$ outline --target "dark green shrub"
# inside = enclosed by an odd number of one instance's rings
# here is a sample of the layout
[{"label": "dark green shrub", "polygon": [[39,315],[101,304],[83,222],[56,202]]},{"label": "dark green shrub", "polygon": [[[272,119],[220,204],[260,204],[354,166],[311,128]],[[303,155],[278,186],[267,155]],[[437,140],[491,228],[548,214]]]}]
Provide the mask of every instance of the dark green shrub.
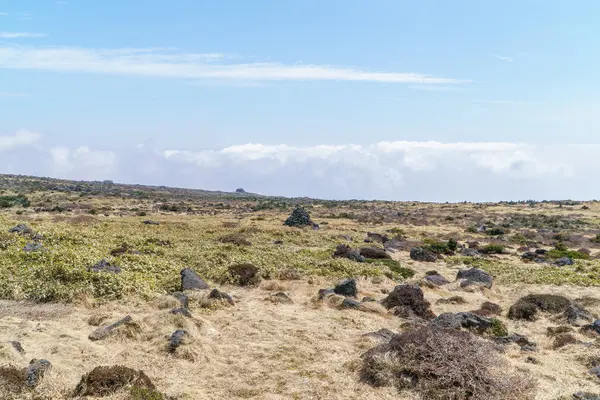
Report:
[{"label": "dark green shrub", "polygon": [[504,245],[496,244],[489,244],[478,250],[478,251],[483,254],[503,254],[505,247]]}]

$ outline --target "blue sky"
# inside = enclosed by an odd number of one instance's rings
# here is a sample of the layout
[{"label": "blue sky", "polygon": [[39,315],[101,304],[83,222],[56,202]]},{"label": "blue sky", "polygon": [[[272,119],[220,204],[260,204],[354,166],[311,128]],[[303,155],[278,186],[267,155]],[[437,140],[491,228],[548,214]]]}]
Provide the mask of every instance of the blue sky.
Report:
[{"label": "blue sky", "polygon": [[[50,151],[45,169],[65,177],[92,178],[97,174],[149,183],[229,189],[197,176],[213,175],[230,176],[231,184],[250,180],[238,172],[207,167],[205,155],[249,144],[264,146],[249,159],[243,150],[244,169],[252,169],[265,161],[266,179],[282,179],[307,170],[322,181],[324,188],[299,194],[293,189],[261,183],[259,189],[272,193],[334,197],[407,197],[401,189],[414,175],[425,177],[425,169],[414,169],[414,157],[437,168],[457,154],[454,143],[481,143],[484,147],[466,153],[482,162],[482,172],[503,181],[511,191],[493,195],[522,197],[540,192],[541,174],[529,176],[530,171],[547,171],[554,161],[544,158],[567,145],[600,144],[600,81],[597,77],[600,64],[600,3],[593,1],[422,1],[374,0],[234,1],[0,0],[0,149],[6,164],[0,163],[0,172],[36,173],[43,167],[23,167],[15,156],[27,146],[28,153]],[[390,192],[375,185],[368,193],[332,188],[331,182],[342,169],[334,157],[355,162],[351,144],[368,150],[366,157],[403,183]],[[425,143],[429,141],[448,145],[441,156],[437,146],[404,145],[384,164],[376,150],[381,143]],[[488,158],[503,161],[507,172],[521,171],[526,160],[530,182],[516,181],[497,168],[486,167]],[[122,158],[136,155],[153,165],[153,173],[131,174]],[[347,146],[333,155],[326,151],[327,166],[316,172],[313,159],[323,146]],[[91,165],[89,174],[78,162],[89,157],[80,154],[95,154],[113,164]],[[188,154],[187,161],[162,165],[166,154]],[[485,143],[519,144],[529,150],[499,146],[491,157]],[[423,194],[423,198],[473,197],[472,193]],[[170,172],[184,162],[192,166],[187,179]],[[569,181],[578,172],[574,164],[568,162],[562,170]],[[292,162],[301,165],[289,172]],[[159,153],[159,161],[147,161]]]}]

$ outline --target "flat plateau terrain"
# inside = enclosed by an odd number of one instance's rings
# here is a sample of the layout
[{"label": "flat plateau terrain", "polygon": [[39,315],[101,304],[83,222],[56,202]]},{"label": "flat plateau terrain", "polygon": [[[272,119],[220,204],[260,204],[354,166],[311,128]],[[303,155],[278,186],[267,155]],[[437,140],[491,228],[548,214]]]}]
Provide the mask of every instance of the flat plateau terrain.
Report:
[{"label": "flat plateau terrain", "polygon": [[[93,398],[143,400],[192,399],[509,399],[592,399],[600,390],[600,378],[590,371],[600,364],[600,349],[593,323],[600,314],[600,202],[552,202],[435,204],[404,202],[338,202],[129,186],[107,183],[82,183],[0,175],[0,273],[0,399],[45,399]],[[490,383],[483,379],[463,391],[460,378],[445,389],[432,389],[447,371],[436,370],[422,375],[397,353],[387,353],[389,363],[376,361],[366,374],[367,352],[390,341],[385,335],[365,335],[383,329],[399,334],[430,327],[440,316],[475,311],[469,318],[494,327],[455,326],[502,363],[489,374],[511,374],[524,389],[508,398],[493,392],[487,398],[476,391]],[[145,375],[126,378],[123,372],[106,373],[105,381],[81,378],[99,366],[122,366]],[[426,311],[412,297],[404,303],[388,304],[398,285],[423,293]],[[315,226],[296,227],[283,224],[298,206],[307,211]],[[474,267],[493,279],[493,285],[457,279],[457,273]],[[318,290],[336,287],[343,279],[354,279],[357,294],[348,297]],[[207,284],[205,289],[182,288],[181,270],[190,269]],[[99,340],[89,339],[92,333],[129,315],[131,319]],[[457,346],[454,371],[471,371],[460,362],[478,349]],[[49,360],[51,367],[32,379],[30,360]],[[185,330],[182,343],[173,347],[172,336],[178,330]],[[541,301],[523,300],[528,295],[554,295]],[[485,368],[474,362],[472,376]],[[495,304],[492,312],[478,312],[491,303]],[[187,312],[181,300],[182,292],[187,297]],[[588,397],[572,397],[577,392],[588,392]],[[515,333],[526,339],[508,340]],[[568,317],[575,306],[576,318]]]}]

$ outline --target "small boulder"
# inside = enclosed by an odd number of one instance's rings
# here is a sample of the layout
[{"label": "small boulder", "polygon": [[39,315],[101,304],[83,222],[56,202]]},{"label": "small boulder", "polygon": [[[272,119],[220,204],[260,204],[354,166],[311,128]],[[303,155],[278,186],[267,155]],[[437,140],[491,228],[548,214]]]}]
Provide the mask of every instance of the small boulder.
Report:
[{"label": "small boulder", "polygon": [[160,223],[156,221],[150,220],[145,220],[144,219],[143,224],[150,225],[160,225]]},{"label": "small boulder", "polygon": [[293,300],[285,293],[283,292],[272,293],[268,298],[268,300],[276,304],[293,304]]},{"label": "small boulder", "polygon": [[219,291],[219,290],[215,288],[209,294],[208,298],[211,299],[224,300],[228,302],[229,304],[233,305],[235,304],[232,297],[227,293],[225,292]]},{"label": "small boulder", "polygon": [[181,291],[192,290],[205,290],[210,289],[210,286],[203,280],[200,277],[195,271],[189,268],[185,268],[180,271],[181,281]]},{"label": "small boulder", "polygon": [[526,261],[535,261],[535,259],[539,256],[535,253],[530,251],[527,251],[521,255],[521,259],[525,260]]},{"label": "small boulder", "polygon": [[437,259],[437,255],[434,253],[428,250],[426,250],[422,248],[412,248],[410,251],[410,257],[412,260],[424,262],[435,262]]},{"label": "small boulder", "polygon": [[579,305],[572,302],[566,309],[563,314],[566,319],[568,323],[574,326],[581,326],[594,321],[592,314]]},{"label": "small boulder", "polygon": [[568,257],[564,257],[557,259],[554,263],[554,265],[561,266],[573,265],[574,263],[572,259]]},{"label": "small boulder", "polygon": [[341,308],[348,309],[359,309],[361,305],[362,304],[358,301],[353,299],[345,298],[342,303],[341,306]]},{"label": "small boulder", "polygon": [[460,286],[464,288],[473,285],[480,285],[489,289],[491,289],[493,281],[493,277],[488,273],[484,271],[477,268],[473,268],[469,269],[463,270],[458,271],[456,279],[461,281]]},{"label": "small boulder", "polygon": [[183,293],[181,292],[175,292],[171,294],[171,295],[180,301],[182,307],[184,308],[188,308],[189,306],[189,297]]},{"label": "small boulder", "polygon": [[383,244],[388,241],[389,241],[389,238],[385,235],[377,233],[372,232],[368,232],[367,235],[368,238],[371,239],[372,242],[376,242],[382,244]]},{"label": "small boulder", "polygon": [[391,259],[391,256],[382,249],[374,247],[365,247],[360,249],[360,255],[364,257],[364,258],[373,259]]},{"label": "small boulder", "polygon": [[358,251],[353,249],[349,246],[345,244],[339,244],[336,248],[335,253],[334,251],[333,257],[338,258],[347,258],[353,261],[359,262],[363,262],[365,259]]},{"label": "small boulder", "polygon": [[185,339],[188,334],[186,330],[180,329],[178,329],[173,333],[169,339],[168,343],[169,351],[172,353],[176,351],[179,346],[183,344]]},{"label": "small boulder", "polygon": [[[588,392],[577,392],[573,394],[573,400],[600,400],[600,394],[596,394]],[[598,375],[594,373],[594,375],[598,376]]]},{"label": "small boulder", "polygon": [[476,249],[470,248],[465,248],[460,251],[462,256],[471,257],[476,257],[480,255],[480,254]]},{"label": "small boulder", "polygon": [[318,293],[318,297],[320,301],[321,300],[327,296],[335,294],[335,293],[334,289],[329,288],[327,289],[320,289]]},{"label": "small boulder", "polygon": [[32,233],[32,231],[27,225],[23,224],[19,224],[14,227],[8,230],[10,231],[7,232],[11,233],[24,234],[28,234]]},{"label": "small boulder", "polygon": [[379,339],[385,342],[389,342],[395,334],[394,332],[386,328],[382,328],[377,331],[366,333],[361,336],[367,337],[371,337]]},{"label": "small boulder", "polygon": [[122,272],[121,268],[108,262],[107,260],[103,259],[97,263],[87,269],[89,271],[97,273],[102,272],[118,274]]},{"label": "small boulder", "polygon": [[21,343],[17,341],[9,341],[9,342],[12,346],[18,353],[23,354],[25,353],[25,351]]},{"label": "small boulder", "polygon": [[33,359],[27,368],[26,377],[26,386],[30,388],[34,388],[40,384],[46,372],[50,370],[52,366],[48,360],[42,359]]},{"label": "small boulder", "polygon": [[581,332],[584,333],[591,334],[600,335],[600,320],[596,320],[591,324],[585,325],[581,328]]},{"label": "small boulder", "polygon": [[171,310],[171,314],[178,315],[182,315],[189,318],[192,318],[192,314],[190,312],[187,308],[177,308]]},{"label": "small boulder", "polygon": [[429,271],[424,278],[425,282],[434,286],[442,286],[450,283],[445,277],[435,271]]},{"label": "small boulder", "polygon": [[42,244],[35,242],[31,242],[33,243],[29,243],[24,246],[23,251],[28,252],[36,252],[44,250]]},{"label": "small boulder", "polygon": [[259,284],[262,279],[260,275],[257,267],[250,263],[243,263],[230,266],[228,269],[229,274],[233,282],[234,283],[240,286],[255,286]]},{"label": "small boulder", "polygon": [[356,297],[358,292],[356,283],[356,279],[346,279],[341,282],[337,285],[336,285],[334,289],[334,293],[348,297]]}]

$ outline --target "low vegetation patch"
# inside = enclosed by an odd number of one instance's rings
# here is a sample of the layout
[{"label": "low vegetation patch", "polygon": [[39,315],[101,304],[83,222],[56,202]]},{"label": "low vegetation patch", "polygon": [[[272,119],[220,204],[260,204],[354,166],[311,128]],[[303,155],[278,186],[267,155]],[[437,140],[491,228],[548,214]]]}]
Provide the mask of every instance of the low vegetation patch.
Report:
[{"label": "low vegetation patch", "polygon": [[526,373],[513,371],[507,362],[498,354],[490,343],[468,332],[449,329],[438,329],[425,327],[395,335],[389,344],[381,345],[367,352],[363,358],[361,376],[364,381],[375,386],[396,386],[399,390],[413,389],[424,399],[491,399],[495,400],[534,399],[535,381]]}]

